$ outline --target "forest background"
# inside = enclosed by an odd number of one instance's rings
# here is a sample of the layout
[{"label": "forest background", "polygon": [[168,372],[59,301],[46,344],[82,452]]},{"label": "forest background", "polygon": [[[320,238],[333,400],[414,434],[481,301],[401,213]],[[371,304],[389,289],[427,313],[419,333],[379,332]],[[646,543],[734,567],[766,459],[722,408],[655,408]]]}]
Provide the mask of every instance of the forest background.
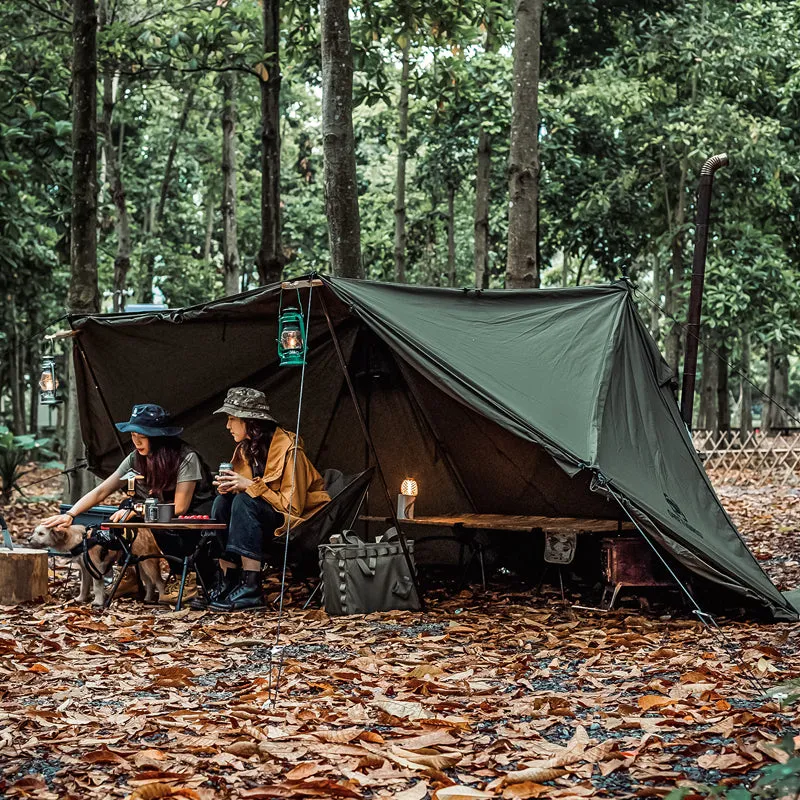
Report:
[{"label": "forest background", "polygon": [[[682,349],[693,241],[695,190],[701,164],[714,153],[727,152],[732,163],[717,174],[714,191],[695,424],[715,430],[789,427],[800,404],[800,275],[797,268],[800,245],[800,4],[776,0],[426,0],[322,0],[320,5],[284,0],[7,0],[0,21],[0,368],[0,421],[17,433],[42,429],[37,380],[45,326],[68,311],[119,310],[133,303],[194,304],[313,270],[383,280],[445,286],[583,285],[630,277],[643,315],[676,374]],[[526,218],[509,221],[509,195],[520,176],[513,149],[527,134],[533,152],[534,205]],[[535,236],[521,282],[515,230]],[[515,82],[515,52],[526,57],[534,81]],[[352,134],[336,128],[352,112]],[[63,413],[54,423],[58,438],[65,438]],[[347,165],[355,163],[355,177],[348,190]],[[331,184],[343,164],[345,179]]]}]

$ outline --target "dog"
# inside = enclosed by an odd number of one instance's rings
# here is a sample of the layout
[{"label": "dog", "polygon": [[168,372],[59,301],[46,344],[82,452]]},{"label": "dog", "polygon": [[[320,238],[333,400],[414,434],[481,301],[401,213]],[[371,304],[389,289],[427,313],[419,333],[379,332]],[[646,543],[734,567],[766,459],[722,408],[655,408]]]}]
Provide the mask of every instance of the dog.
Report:
[{"label": "dog", "polygon": [[[92,606],[101,607],[105,604],[105,585],[102,576],[106,575],[121,557],[121,551],[97,545],[78,550],[86,536],[86,528],[81,525],[72,525],[62,529],[50,528],[39,524],[29,538],[29,544],[33,547],[53,550],[62,553],[76,552],[70,560],[78,566],[81,578],[80,591],[76,599],[81,603],[87,603],[93,593]],[[145,602],[154,603],[164,591],[164,581],[161,575],[158,559],[147,559],[139,563],[139,570],[145,589]],[[142,556],[161,553],[151,532],[147,528],[139,530],[131,548],[134,555]],[[85,555],[90,560],[91,568],[86,564]]]}]

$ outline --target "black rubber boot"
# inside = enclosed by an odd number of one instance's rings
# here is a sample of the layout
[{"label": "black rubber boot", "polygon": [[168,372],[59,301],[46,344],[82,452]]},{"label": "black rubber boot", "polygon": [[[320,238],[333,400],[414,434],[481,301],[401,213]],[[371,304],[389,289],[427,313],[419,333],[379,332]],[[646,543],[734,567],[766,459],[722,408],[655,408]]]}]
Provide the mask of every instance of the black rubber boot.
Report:
[{"label": "black rubber boot", "polygon": [[245,570],[242,573],[242,581],[224,599],[210,603],[209,607],[216,611],[231,611],[267,608],[267,600],[263,590],[261,572]]},{"label": "black rubber boot", "polygon": [[199,585],[195,598],[192,599],[189,604],[193,610],[204,610],[210,605],[215,602],[224,602],[230,594],[241,582],[242,571],[238,568],[230,568],[225,572],[219,570],[211,587],[206,594]]}]

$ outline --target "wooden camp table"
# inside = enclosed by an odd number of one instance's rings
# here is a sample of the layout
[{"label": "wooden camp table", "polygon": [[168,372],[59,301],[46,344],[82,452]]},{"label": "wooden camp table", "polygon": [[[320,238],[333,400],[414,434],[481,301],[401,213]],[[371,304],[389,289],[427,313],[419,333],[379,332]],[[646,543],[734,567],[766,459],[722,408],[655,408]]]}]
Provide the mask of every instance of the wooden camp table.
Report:
[{"label": "wooden camp table", "polygon": [[[484,530],[554,533],[572,532],[579,533],[608,533],[634,530],[632,523],[605,519],[489,514],[468,513],[456,516],[431,516],[400,519],[402,527],[448,527],[453,529]],[[366,522],[394,523],[392,517],[364,515],[358,518]]]},{"label": "wooden camp table", "polygon": [[[591,534],[606,534],[634,530],[632,523],[605,519],[466,513],[455,516],[432,516],[400,519],[401,526],[407,530],[411,528],[439,527],[452,529],[454,538],[461,546],[460,564],[463,560],[464,547],[468,547],[471,553],[467,570],[476,556],[480,562],[482,583],[485,590],[486,584],[483,556],[483,546],[476,539],[479,530],[509,531],[527,533],[555,534],[560,533]],[[365,522],[392,524],[394,520],[390,517],[365,515],[358,518]],[[415,540],[420,542],[449,538],[434,535],[421,537]]]},{"label": "wooden camp table", "polygon": [[116,530],[130,529],[134,531],[145,528],[156,530],[172,530],[176,531],[187,530],[223,530],[227,528],[226,524],[216,522],[212,520],[189,520],[174,518],[168,523],[148,522],[102,522],[101,527],[105,529]]},{"label": "wooden camp table", "polygon": [[189,568],[194,566],[196,552],[182,558],[163,553],[140,556],[134,555],[131,550],[132,540],[136,538],[138,531],[145,528],[155,531],[169,531],[179,533],[183,531],[206,531],[223,530],[227,528],[226,524],[210,520],[198,520],[180,519],[176,517],[168,523],[148,522],[103,522],[101,528],[132,533],[132,538],[125,548],[125,559],[116,581],[103,607],[108,608],[114,597],[127,567],[152,558],[163,558],[171,564],[179,564],[182,568],[180,584],[175,611],[181,610],[182,601],[187,575]]}]

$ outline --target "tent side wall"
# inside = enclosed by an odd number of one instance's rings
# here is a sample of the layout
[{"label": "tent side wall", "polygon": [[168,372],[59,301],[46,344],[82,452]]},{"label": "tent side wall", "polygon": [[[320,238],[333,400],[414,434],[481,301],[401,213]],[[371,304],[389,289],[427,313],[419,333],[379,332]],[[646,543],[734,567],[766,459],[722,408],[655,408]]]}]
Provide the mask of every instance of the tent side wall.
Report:
[{"label": "tent side wall", "polygon": [[700,462],[691,439],[683,423],[669,383],[669,372],[630,299],[618,332],[600,431],[596,467],[627,502],[651,521],[650,532],[658,538],[664,548],[694,573],[768,607],[775,617],[796,618],[794,611],[764,573],[722,507]]}]

